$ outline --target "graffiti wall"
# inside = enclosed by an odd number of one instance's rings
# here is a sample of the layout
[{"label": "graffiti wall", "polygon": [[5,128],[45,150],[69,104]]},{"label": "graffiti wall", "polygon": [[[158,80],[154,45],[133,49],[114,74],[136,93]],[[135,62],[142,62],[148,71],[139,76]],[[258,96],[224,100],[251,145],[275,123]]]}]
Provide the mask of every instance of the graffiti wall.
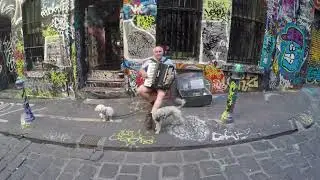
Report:
[{"label": "graffiti wall", "polygon": [[320,2],[319,0],[315,0],[315,6],[316,10],[315,11],[315,15],[313,24],[311,32],[311,52],[310,59],[308,64],[307,75],[306,80],[308,84],[313,84],[320,85],[320,9],[319,4],[320,6]]},{"label": "graffiti wall", "polygon": [[203,5],[203,10],[202,33],[202,50],[200,56],[200,62],[207,63],[212,61],[216,61],[220,64],[224,64],[226,62],[227,58],[229,44],[229,40],[230,28],[232,0],[204,0]]},{"label": "graffiti wall", "polygon": [[313,0],[267,0],[267,7],[268,5],[266,24],[265,34],[260,62],[260,66],[264,68],[268,81],[265,82],[268,83],[264,86],[271,89],[277,89],[281,88],[288,89],[301,87],[306,82],[308,61],[310,57],[310,53],[311,25],[313,20],[314,6]]},{"label": "graffiti wall", "polygon": [[[39,4],[29,3],[29,1],[17,0],[0,0],[0,15],[8,17],[11,19],[11,32],[10,37],[5,37],[1,36],[1,51],[3,55],[1,56],[6,68],[0,68],[6,70],[8,74],[12,75],[12,84],[18,76],[19,77],[25,79],[25,85],[30,96],[55,96],[62,92],[67,91],[69,84],[68,84],[71,74],[71,51],[70,47],[73,37],[73,28],[70,21],[70,15],[72,11],[74,2],[71,0],[55,0],[51,1],[45,0],[41,0],[41,9]],[[24,42],[24,40],[31,38],[25,38],[22,29],[22,21],[24,18],[26,24],[36,23],[29,18],[34,18],[39,19],[40,29],[41,34],[37,39],[43,39],[43,44],[33,44],[30,42]],[[35,61],[26,61],[26,55],[30,58],[34,57],[33,51],[25,51],[25,44],[29,44],[30,48],[35,48],[42,46],[44,53]],[[22,12],[24,6],[28,6],[28,12],[24,13]],[[27,71],[26,66],[34,67]],[[27,32],[31,26],[26,25]],[[31,5],[32,7],[37,9],[30,10]],[[39,15],[35,14],[39,11]]]},{"label": "graffiti wall", "polygon": [[152,49],[155,45],[156,41],[155,37],[156,25],[156,19],[157,9],[156,0],[123,0],[123,6],[121,14],[123,32],[124,52],[124,58],[134,61],[140,61],[152,56]]}]

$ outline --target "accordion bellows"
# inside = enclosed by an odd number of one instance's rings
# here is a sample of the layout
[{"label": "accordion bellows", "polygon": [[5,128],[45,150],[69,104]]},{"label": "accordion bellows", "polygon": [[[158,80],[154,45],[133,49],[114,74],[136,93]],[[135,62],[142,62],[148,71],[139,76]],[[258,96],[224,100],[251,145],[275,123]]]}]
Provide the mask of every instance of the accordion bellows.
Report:
[{"label": "accordion bellows", "polygon": [[170,89],[171,85],[173,82],[175,77],[174,66],[172,65],[165,64],[161,63],[153,62],[148,65],[147,76],[147,77],[144,82],[144,86],[156,89],[161,89],[165,90]]}]

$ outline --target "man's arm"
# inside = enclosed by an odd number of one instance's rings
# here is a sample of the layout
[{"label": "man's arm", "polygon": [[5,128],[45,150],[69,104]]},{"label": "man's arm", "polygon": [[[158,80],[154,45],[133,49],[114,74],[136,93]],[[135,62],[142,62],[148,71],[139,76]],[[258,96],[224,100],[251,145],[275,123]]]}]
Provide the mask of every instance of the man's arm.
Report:
[{"label": "man's arm", "polygon": [[142,76],[143,78],[147,78],[147,73],[146,72],[149,64],[149,60],[146,60],[142,65],[139,71],[139,72]]}]

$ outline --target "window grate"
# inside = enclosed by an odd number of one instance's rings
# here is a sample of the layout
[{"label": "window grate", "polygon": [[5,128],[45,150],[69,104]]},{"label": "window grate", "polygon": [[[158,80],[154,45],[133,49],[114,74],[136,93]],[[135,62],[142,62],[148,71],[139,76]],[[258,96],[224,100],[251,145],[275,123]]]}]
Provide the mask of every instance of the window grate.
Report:
[{"label": "window grate", "polygon": [[177,59],[181,59],[194,58],[199,55],[199,46],[201,29],[202,5],[202,0],[158,0],[157,15],[156,38],[156,44],[169,47],[169,54],[172,58]]},{"label": "window grate", "polygon": [[41,25],[41,1],[39,0],[26,0],[23,4],[22,9],[23,31],[24,43],[25,57],[27,64],[27,70],[34,70],[34,65],[36,69],[38,65],[43,62],[44,50],[44,39],[42,34]]},{"label": "window grate", "polygon": [[233,0],[232,9],[231,29],[230,34],[230,39],[228,57],[227,62],[232,63],[239,63],[244,64],[257,65],[260,59],[260,56],[264,34],[266,14],[266,6],[264,1],[258,0],[254,0],[250,1],[246,0]]}]

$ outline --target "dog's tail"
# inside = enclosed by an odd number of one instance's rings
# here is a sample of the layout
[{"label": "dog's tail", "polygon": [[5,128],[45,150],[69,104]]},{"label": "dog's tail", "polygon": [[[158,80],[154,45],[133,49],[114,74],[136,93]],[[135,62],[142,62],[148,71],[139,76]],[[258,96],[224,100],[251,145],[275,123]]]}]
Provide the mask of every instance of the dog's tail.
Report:
[{"label": "dog's tail", "polygon": [[179,104],[178,108],[179,108],[183,107],[186,103],[186,101],[185,100],[180,98],[176,98],[175,101],[176,104]]}]

